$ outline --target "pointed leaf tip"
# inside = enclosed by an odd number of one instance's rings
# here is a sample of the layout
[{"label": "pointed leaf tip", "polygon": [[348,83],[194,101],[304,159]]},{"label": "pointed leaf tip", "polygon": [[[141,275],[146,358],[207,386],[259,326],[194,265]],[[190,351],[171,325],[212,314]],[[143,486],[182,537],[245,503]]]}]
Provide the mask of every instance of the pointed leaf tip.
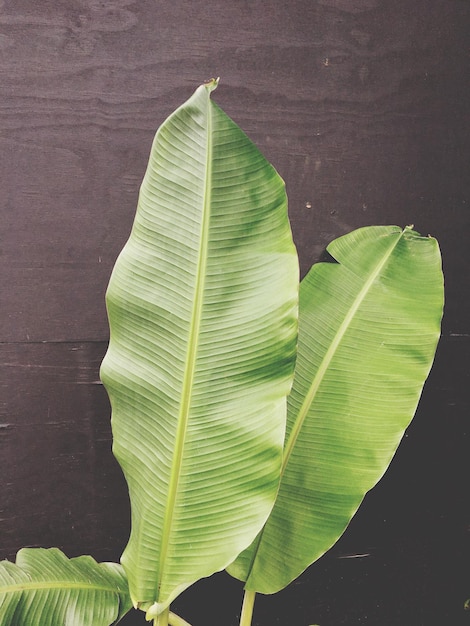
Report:
[{"label": "pointed leaf tip", "polygon": [[220,78],[218,77],[216,78],[212,78],[206,82],[204,84],[209,93],[213,91],[217,88]]}]

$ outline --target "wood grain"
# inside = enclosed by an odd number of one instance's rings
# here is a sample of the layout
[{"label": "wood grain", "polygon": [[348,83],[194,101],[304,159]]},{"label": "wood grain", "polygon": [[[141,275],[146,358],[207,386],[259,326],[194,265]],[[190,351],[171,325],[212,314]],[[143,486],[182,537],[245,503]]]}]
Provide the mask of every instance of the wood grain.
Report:
[{"label": "wood grain", "polygon": [[13,557],[18,549],[18,538],[27,546],[64,546],[70,555],[99,550],[101,560],[117,560],[127,537],[129,513],[124,483],[119,467],[111,455],[111,438],[108,401],[98,376],[98,369],[107,344],[23,343],[2,346],[2,376],[0,383],[2,398],[6,399],[8,409],[0,417],[0,457],[2,496],[0,507],[1,543],[2,558]]},{"label": "wood grain", "polygon": [[[22,545],[59,545],[71,555],[88,551],[98,558],[118,559],[128,531],[127,491],[112,455],[108,400],[96,377],[108,337],[104,293],[113,263],[128,236],[153,135],[158,125],[208,77],[222,77],[214,98],[260,147],[286,181],[292,225],[303,272],[320,257],[328,241],[356,227],[371,224],[414,224],[418,231],[438,237],[443,252],[447,298],[443,340],[417,418],[388,476],[370,498],[334,553],[310,570],[286,594],[258,601],[259,623],[379,624],[383,626],[463,623],[462,554],[468,542],[468,511],[464,506],[468,402],[469,299],[467,291],[469,214],[468,65],[469,4],[463,0],[293,0],[289,2],[250,1],[60,0],[0,0],[0,408],[0,557],[11,556]],[[192,624],[235,624],[241,590],[223,574],[214,582],[233,613],[204,618],[199,608],[213,592],[212,581],[202,582],[179,602]],[[363,553],[372,557],[342,559],[337,557]],[[140,623],[134,615],[127,623]]]}]

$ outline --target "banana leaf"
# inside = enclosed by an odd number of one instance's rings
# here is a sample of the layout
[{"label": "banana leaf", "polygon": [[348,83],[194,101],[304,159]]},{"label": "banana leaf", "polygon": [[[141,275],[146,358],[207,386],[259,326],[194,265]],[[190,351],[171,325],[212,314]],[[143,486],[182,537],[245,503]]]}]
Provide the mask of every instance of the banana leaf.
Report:
[{"label": "banana leaf", "polygon": [[147,620],[164,613],[177,594],[197,580],[224,568],[251,543],[269,516],[278,487],[286,420],[286,398],[292,384],[297,338],[298,264],[287,215],[287,202],[283,181],[239,127],[210,99],[216,80],[198,88],[192,97],[168,118],[156,133],[131,235],[115,266],[106,296],[110,328],[110,344],[100,372],[112,404],[113,451],[121,465],[129,487],[132,516],[131,537],[122,557],[134,606],[147,611]]},{"label": "banana leaf", "polygon": [[257,539],[228,569],[232,575],[244,581],[247,591],[271,594],[283,588],[330,548],[341,536],[365,495],[384,474],[416,409],[423,385],[431,367],[440,331],[443,302],[443,282],[439,249],[435,239],[421,236],[409,226],[403,230],[393,227],[365,227],[335,240],[327,249],[336,262],[316,264],[302,282],[300,293],[299,346],[294,383],[288,404],[288,423],[279,495],[270,517]]},{"label": "banana leaf", "polygon": [[58,549],[24,548],[18,552],[15,563],[4,561],[0,562],[0,626],[109,626],[118,622],[132,607],[128,591],[127,581],[121,566],[113,563],[98,563],[88,555],[69,559]]}]

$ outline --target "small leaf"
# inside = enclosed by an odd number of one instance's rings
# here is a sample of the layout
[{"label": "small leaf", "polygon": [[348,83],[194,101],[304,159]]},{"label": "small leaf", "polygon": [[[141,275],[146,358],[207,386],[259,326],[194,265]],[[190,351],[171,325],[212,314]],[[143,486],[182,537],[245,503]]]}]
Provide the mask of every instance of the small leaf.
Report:
[{"label": "small leaf", "polygon": [[116,623],[131,609],[131,605],[126,578],[120,565],[112,563],[97,563],[90,555],[69,559],[58,549],[24,548],[17,553],[16,563],[5,561],[0,562],[0,626],[109,626]]}]

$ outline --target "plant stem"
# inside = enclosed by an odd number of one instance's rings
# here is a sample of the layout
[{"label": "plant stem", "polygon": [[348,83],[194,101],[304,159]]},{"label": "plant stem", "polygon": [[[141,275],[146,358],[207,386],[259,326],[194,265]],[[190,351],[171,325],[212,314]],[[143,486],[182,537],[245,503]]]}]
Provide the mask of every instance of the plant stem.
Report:
[{"label": "plant stem", "polygon": [[154,619],[154,626],[169,626],[169,607],[168,607]]},{"label": "plant stem", "polygon": [[252,620],[253,611],[256,592],[253,591],[245,590],[240,620],[240,626],[251,626]]},{"label": "plant stem", "polygon": [[189,623],[182,618],[170,611],[169,616],[169,626],[191,626]]}]

